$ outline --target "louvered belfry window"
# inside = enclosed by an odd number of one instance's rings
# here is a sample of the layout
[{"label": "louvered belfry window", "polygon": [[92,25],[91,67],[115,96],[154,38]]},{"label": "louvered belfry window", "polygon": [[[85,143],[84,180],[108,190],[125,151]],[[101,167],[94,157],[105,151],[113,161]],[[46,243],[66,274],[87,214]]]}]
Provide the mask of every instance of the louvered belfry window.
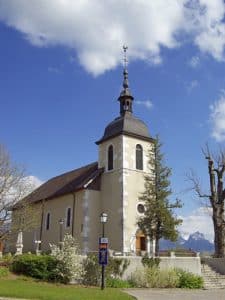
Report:
[{"label": "louvered belfry window", "polygon": [[113,147],[111,144],[108,149],[108,170],[112,170],[113,168]]},{"label": "louvered belfry window", "polygon": [[137,144],[136,147],[136,169],[141,170],[143,170],[143,149],[141,145],[139,144]]}]

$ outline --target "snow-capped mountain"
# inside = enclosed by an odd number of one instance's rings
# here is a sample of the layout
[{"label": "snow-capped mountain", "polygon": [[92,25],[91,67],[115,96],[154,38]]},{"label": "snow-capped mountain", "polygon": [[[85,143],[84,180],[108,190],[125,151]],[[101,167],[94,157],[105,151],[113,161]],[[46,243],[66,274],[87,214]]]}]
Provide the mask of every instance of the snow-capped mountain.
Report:
[{"label": "snow-capped mountain", "polygon": [[185,241],[185,248],[191,248],[192,250],[200,252],[205,251],[210,251],[210,252],[214,251],[214,244],[209,241],[210,240],[205,239],[204,234],[203,234],[199,232],[194,232],[196,233],[191,234],[188,239],[189,240]]},{"label": "snow-capped mountain", "polygon": [[204,252],[202,251],[213,252],[214,250],[214,244],[212,243],[203,236],[205,235],[199,232],[195,232],[189,236],[187,240],[185,240],[181,235],[176,242],[172,242],[167,240],[161,239],[160,242],[160,250],[165,250],[179,248],[184,248],[193,250],[197,252]]}]

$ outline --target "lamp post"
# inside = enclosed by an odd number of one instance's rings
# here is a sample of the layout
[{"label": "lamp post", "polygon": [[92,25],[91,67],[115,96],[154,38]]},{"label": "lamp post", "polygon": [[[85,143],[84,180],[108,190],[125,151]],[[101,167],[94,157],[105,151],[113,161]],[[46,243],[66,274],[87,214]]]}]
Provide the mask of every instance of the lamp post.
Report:
[{"label": "lamp post", "polygon": [[63,237],[63,229],[64,219],[60,219],[59,222],[59,243],[60,251],[62,249]]},{"label": "lamp post", "polygon": [[[102,238],[106,237],[105,236],[105,224],[107,221],[108,216],[107,214],[103,212],[104,213],[101,213],[100,217],[100,221],[102,224]],[[105,271],[105,264],[102,264],[102,269],[101,284],[101,290],[103,290],[105,286],[105,277],[104,279]]]}]

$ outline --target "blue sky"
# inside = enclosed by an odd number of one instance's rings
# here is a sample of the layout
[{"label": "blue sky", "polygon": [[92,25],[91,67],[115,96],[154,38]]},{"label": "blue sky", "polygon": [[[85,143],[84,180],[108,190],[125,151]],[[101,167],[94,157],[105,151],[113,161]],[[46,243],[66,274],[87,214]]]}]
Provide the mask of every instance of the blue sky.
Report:
[{"label": "blue sky", "polygon": [[128,1],[95,1],[46,0],[32,1],[0,0],[0,35],[1,39],[0,56],[0,85],[1,99],[0,142],[6,146],[16,162],[25,165],[28,173],[44,181],[52,177],[96,160],[98,154],[95,142],[102,136],[105,126],[119,114],[119,105],[117,101],[122,83],[123,44],[128,44],[128,65],[130,88],[134,97],[134,114],[147,124],[152,136],[159,134],[162,142],[167,164],[172,168],[173,174],[171,179],[174,196],[183,200],[184,206],[180,212],[184,219],[183,231],[187,233],[197,229],[211,236],[212,228],[208,226],[208,216],[202,214],[203,208],[193,193],[183,193],[190,185],[185,175],[190,169],[194,169],[201,179],[203,188],[208,189],[207,164],[200,150],[208,142],[213,151],[223,146],[225,138],[225,64],[224,60],[225,34],[224,14],[225,6],[222,0],[177,1],[173,0],[146,1],[142,0]]}]

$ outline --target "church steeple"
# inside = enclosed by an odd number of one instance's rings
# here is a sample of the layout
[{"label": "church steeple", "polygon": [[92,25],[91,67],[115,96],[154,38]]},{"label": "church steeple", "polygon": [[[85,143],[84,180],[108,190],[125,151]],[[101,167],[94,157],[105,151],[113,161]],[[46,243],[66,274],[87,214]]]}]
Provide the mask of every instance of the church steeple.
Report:
[{"label": "church steeple", "polygon": [[126,52],[128,48],[127,46],[123,46],[124,54],[124,60],[123,83],[123,88],[118,99],[118,100],[120,103],[120,115],[123,116],[127,113],[130,114],[132,114],[132,107],[133,97],[130,92],[129,87],[128,77],[127,62],[127,57]]}]

